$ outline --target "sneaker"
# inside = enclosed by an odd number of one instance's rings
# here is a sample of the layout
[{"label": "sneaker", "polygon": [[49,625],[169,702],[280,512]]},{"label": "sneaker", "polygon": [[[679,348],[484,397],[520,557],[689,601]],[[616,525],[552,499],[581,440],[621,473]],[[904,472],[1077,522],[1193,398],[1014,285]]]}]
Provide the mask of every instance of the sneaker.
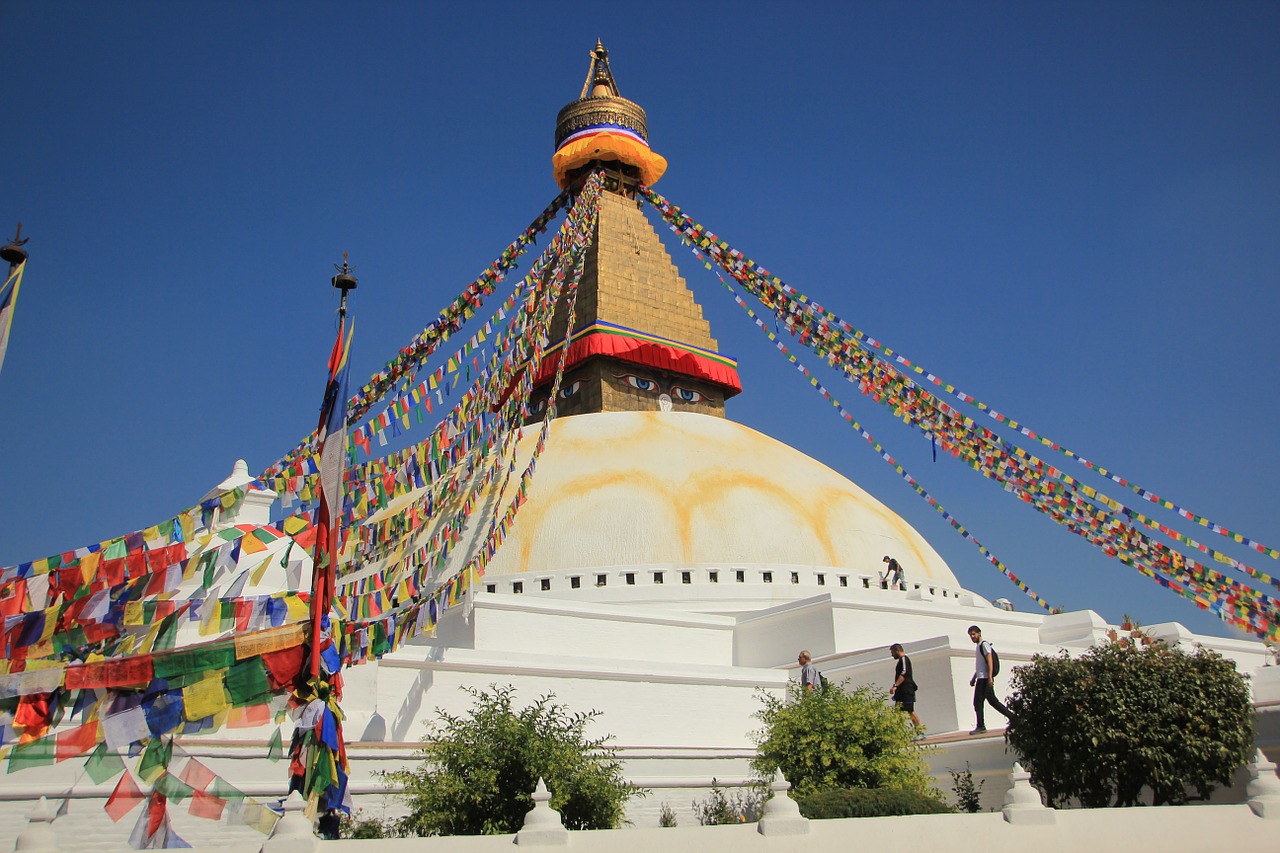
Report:
[{"label": "sneaker", "polygon": [[972,735],[976,735],[986,733],[987,729],[984,727],[977,727],[968,734]]}]

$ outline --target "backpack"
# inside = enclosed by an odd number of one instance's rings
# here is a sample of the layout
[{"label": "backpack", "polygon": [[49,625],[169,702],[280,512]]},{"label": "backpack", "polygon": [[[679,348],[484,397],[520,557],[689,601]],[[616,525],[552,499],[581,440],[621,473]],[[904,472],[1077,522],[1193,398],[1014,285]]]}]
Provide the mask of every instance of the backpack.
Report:
[{"label": "backpack", "polygon": [[1000,659],[997,652],[993,646],[988,646],[990,647],[992,662],[992,670],[991,677],[993,678],[1000,674]]},{"label": "backpack", "polygon": [[827,678],[819,672],[818,674],[820,687],[821,689],[826,690],[830,685],[830,684]]}]

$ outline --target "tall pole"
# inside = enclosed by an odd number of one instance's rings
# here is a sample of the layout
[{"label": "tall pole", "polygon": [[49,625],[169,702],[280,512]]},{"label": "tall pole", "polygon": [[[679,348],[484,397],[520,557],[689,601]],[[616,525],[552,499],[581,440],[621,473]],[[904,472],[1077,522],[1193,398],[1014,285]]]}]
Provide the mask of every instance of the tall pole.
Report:
[{"label": "tall pole", "polygon": [[321,622],[330,608],[335,591],[338,519],[342,510],[341,491],[341,461],[345,453],[345,446],[330,447],[331,440],[345,445],[345,367],[343,361],[347,344],[345,321],[348,291],[357,288],[357,280],[349,263],[348,254],[344,250],[342,266],[334,265],[338,273],[331,280],[331,285],[341,291],[338,339],[330,359],[329,374],[319,428],[323,437],[320,448],[320,478],[321,500],[318,523],[322,529],[318,532],[316,552],[313,556],[313,574],[311,596],[311,677],[318,681],[320,671]]},{"label": "tall pole", "polygon": [[8,344],[9,332],[16,307],[17,298],[22,279],[22,271],[29,254],[22,247],[28,240],[21,237],[21,223],[19,221],[14,240],[0,248],[0,259],[9,263],[8,274],[4,282],[0,284],[0,367],[3,364]]},{"label": "tall pole", "polygon": [[21,238],[22,223],[18,222],[14,238],[7,244],[0,248],[0,259],[9,263],[9,276],[13,275],[19,266],[28,259],[28,252],[22,247],[27,243],[29,238]]}]

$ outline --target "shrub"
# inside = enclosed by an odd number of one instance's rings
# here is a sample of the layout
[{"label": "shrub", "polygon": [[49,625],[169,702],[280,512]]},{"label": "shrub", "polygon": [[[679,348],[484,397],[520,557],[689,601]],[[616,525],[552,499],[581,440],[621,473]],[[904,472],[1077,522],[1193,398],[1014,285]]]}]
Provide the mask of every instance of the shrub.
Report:
[{"label": "shrub", "polygon": [[980,799],[981,789],[985,783],[985,778],[975,785],[969,762],[966,762],[964,771],[959,771],[953,768],[947,768],[953,782],[953,790],[955,794],[957,807],[960,812],[969,813],[978,813],[981,809]]},{"label": "shrub", "polygon": [[718,785],[717,781],[713,777],[711,792],[706,800],[693,802],[693,810],[701,825],[721,825],[754,822],[758,821],[767,795],[767,789],[760,785],[727,794]]},{"label": "shrub", "polygon": [[585,728],[600,712],[571,712],[548,694],[520,710],[513,709],[514,687],[492,685],[488,691],[463,687],[475,700],[469,716],[455,716],[442,711],[424,740],[420,767],[384,774],[384,780],[401,785],[411,813],[399,822],[405,835],[464,835],[513,833],[519,830],[532,804],[531,796],[539,777],[544,779],[551,794],[550,806],[560,812],[564,825],[570,829],[616,828],[622,821],[626,800],[645,793],[624,780],[615,752],[605,745],[610,737],[586,738]]},{"label": "shrub", "polygon": [[885,693],[865,685],[848,692],[840,686],[808,691],[791,681],[786,699],[760,692],[764,707],[755,715],[765,726],[755,734],[759,755],[751,765],[762,778],[771,778],[779,768],[798,794],[826,788],[894,788],[926,793],[932,789],[932,779],[922,757],[923,747],[913,741],[915,732],[908,716],[892,708]]},{"label": "shrub", "polygon": [[677,817],[673,809],[665,801],[660,806],[659,822],[659,826],[665,828],[676,827],[678,824]]},{"label": "shrub", "polygon": [[384,822],[376,819],[364,818],[352,818],[344,815],[340,822],[339,835],[340,839],[350,839],[361,840],[397,837],[398,833],[394,821]]},{"label": "shrub", "polygon": [[812,819],[824,819],[922,814],[950,813],[956,811],[934,792],[923,792],[899,789],[877,789],[854,788],[850,789],[828,789],[816,791],[796,797],[802,816]]},{"label": "shrub", "polygon": [[1008,705],[1014,714],[1007,731],[1008,740],[1051,805],[1061,807],[1074,798],[1084,807],[1135,806],[1144,787],[1150,787],[1153,805],[1185,803],[1192,795],[1206,799],[1218,783],[1229,785],[1233,772],[1251,758],[1253,747],[1253,713],[1248,688],[1231,661],[1198,647],[1192,654],[1160,643],[1144,644],[1117,641],[1092,648],[1078,658],[1039,655],[1014,671]]}]

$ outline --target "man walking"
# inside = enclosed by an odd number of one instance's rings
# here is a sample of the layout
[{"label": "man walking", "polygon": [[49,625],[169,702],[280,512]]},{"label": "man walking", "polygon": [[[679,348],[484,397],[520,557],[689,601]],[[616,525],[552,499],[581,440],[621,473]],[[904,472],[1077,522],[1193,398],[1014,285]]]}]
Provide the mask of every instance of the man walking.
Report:
[{"label": "man walking", "polygon": [[986,732],[984,716],[985,704],[989,703],[992,707],[1008,719],[1012,719],[1012,712],[996,698],[993,686],[994,673],[995,669],[991,644],[982,640],[982,630],[976,625],[971,625],[968,629],[968,635],[972,642],[976,644],[976,660],[975,673],[969,682],[974,688],[973,702],[976,716],[976,728],[969,733],[974,735]]},{"label": "man walking", "polygon": [[803,650],[799,652],[798,661],[801,667],[800,678],[802,689],[809,691],[817,689],[820,684],[820,677],[818,672],[815,667],[811,664],[811,656],[809,650]]},{"label": "man walking", "polygon": [[917,685],[914,681],[911,661],[905,653],[902,644],[895,643],[890,646],[891,656],[896,660],[895,671],[895,678],[889,692],[898,709],[909,714],[912,721],[918,730],[921,726],[921,722],[914,709]]}]

